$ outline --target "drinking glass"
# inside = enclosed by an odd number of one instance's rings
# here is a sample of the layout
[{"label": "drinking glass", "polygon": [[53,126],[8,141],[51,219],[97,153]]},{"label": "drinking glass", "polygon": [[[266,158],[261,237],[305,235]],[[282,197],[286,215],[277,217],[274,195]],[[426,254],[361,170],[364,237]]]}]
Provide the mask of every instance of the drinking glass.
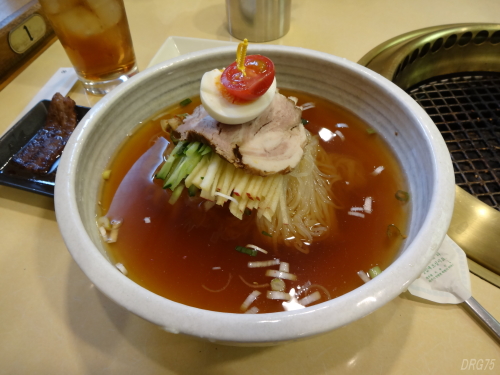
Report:
[{"label": "drinking glass", "polygon": [[88,92],[99,95],[106,94],[120,83],[126,80],[138,71],[123,0],[40,0],[41,5],[54,30],[72,63],[79,78]]}]

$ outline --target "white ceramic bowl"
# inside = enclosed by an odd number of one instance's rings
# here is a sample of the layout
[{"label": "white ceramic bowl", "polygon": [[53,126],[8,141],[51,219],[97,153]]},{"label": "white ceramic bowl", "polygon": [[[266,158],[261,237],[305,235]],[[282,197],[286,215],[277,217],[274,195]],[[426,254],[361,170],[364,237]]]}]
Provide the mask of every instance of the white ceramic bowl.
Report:
[{"label": "white ceramic bowl", "polygon": [[139,123],[160,110],[186,97],[197,95],[202,74],[211,69],[226,66],[235,59],[235,47],[225,47],[184,55],[147,69],[120,86],[101,100],[80,123],[65,149],[57,174],[55,197],[57,219],[65,242],[74,259],[94,284],[111,299],[132,312],[162,327],[169,332],[186,334],[214,341],[239,345],[265,345],[293,340],[319,334],[348,324],[372,312],[400,294],[418,277],[442,242],[450,222],[454,198],[454,178],[450,158],[444,141],[430,118],[411,98],[395,85],[370,70],[344,59],[327,54],[301,48],[261,45],[249,47],[249,53],[259,53],[270,57],[275,63],[279,87],[301,90],[324,97],[345,107],[364,119],[384,137],[399,159],[407,178],[412,197],[412,207],[408,237],[397,259],[377,278],[351,292],[329,301],[300,310],[260,315],[219,313],[186,306],[161,297],[145,289],[124,276],[109,262],[95,225],[96,207],[101,174],[112,156],[125,138]]}]

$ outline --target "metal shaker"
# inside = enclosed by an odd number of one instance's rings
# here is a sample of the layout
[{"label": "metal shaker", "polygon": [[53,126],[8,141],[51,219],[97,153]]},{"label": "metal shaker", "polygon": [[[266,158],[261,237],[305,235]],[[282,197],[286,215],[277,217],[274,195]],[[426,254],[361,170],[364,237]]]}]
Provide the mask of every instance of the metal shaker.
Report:
[{"label": "metal shaker", "polygon": [[241,40],[246,39],[252,42],[264,42],[277,39],[285,35],[288,31],[290,27],[291,4],[291,0],[226,0],[226,10],[227,14],[229,31],[232,36]]}]

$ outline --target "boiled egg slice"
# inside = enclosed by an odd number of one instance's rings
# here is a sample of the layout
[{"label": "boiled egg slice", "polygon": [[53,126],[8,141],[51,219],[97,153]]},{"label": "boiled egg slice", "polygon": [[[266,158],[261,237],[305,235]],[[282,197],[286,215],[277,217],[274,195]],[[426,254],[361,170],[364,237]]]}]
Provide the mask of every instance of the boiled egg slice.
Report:
[{"label": "boiled egg slice", "polygon": [[252,101],[241,103],[232,103],[224,97],[220,90],[220,78],[222,73],[219,69],[215,69],[204,74],[201,81],[200,94],[201,101],[205,109],[211,117],[222,123],[234,125],[244,123],[254,119],[260,115],[271,103],[276,92],[276,78],[266,93],[258,98]]}]

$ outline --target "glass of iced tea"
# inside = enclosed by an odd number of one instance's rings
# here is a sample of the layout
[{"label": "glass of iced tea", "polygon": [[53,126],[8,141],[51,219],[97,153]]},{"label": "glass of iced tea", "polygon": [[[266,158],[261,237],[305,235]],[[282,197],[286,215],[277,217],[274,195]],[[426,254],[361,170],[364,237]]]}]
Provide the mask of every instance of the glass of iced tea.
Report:
[{"label": "glass of iced tea", "polygon": [[138,71],[123,0],[40,0],[43,9],[60,41],[71,61],[79,78],[87,91],[93,94],[102,95],[107,93],[120,83],[126,80]]}]

